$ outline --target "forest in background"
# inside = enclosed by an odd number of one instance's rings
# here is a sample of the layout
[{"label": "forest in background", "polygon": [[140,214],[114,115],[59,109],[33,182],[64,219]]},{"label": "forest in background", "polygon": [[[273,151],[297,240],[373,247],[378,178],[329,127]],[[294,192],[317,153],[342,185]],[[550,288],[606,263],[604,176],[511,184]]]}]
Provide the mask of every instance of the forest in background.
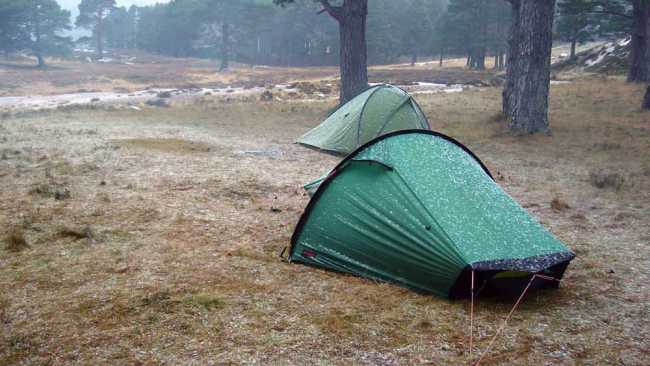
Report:
[{"label": "forest in background", "polygon": [[[6,54],[26,51],[43,62],[41,55],[67,55],[74,46],[94,50],[101,59],[102,49],[135,49],[175,57],[197,57],[220,59],[220,68],[227,68],[229,60],[251,65],[296,66],[338,65],[340,40],[336,22],[322,14],[320,3],[310,0],[300,0],[278,6],[271,0],[174,0],[168,3],[141,7],[117,7],[114,0],[83,0],[74,26],[87,29],[92,35],[75,41],[62,36],[62,31],[72,28],[69,12],[62,10],[54,0],[0,0],[0,50]],[[368,3],[367,29],[368,61],[372,64],[387,64],[409,59],[413,64],[420,58],[441,58],[447,56],[466,56],[470,68],[484,69],[486,57],[495,57],[497,67],[504,68],[508,33],[511,21],[510,4],[504,0],[373,0]],[[596,39],[621,37],[630,31],[631,0],[600,1],[580,0],[564,0],[557,3],[554,30],[554,39],[576,44]]]}]

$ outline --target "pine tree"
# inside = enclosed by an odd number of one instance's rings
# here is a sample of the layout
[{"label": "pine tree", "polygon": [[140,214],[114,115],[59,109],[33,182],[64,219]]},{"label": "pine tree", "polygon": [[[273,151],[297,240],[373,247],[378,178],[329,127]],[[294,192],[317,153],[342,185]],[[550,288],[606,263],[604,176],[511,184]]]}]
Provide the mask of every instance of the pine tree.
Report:
[{"label": "pine tree", "polygon": [[79,11],[76,21],[76,26],[86,28],[92,30],[96,43],[97,58],[99,59],[103,58],[103,44],[105,20],[116,6],[116,0],[82,0],[78,7]]},{"label": "pine tree", "polygon": [[[368,12],[368,0],[343,0],[342,5],[334,5],[328,0],[318,0],[323,8],[321,12],[325,12],[338,22],[340,37],[340,58],[339,62],[341,75],[340,102],[342,104],[350,100],[358,94],[368,87],[367,61],[366,23]],[[274,0],[275,3],[281,5],[293,2],[295,0]]]},{"label": "pine tree", "polygon": [[514,132],[524,134],[531,134],[539,132],[549,133],[550,129],[548,121],[548,101],[550,82],[550,60],[552,44],[552,30],[555,0],[510,0],[512,4],[513,20],[509,42],[508,62],[505,87],[503,93],[503,112],[509,121],[509,129]]},{"label": "pine tree", "polygon": [[451,0],[446,14],[443,21],[445,25],[442,30],[446,38],[444,42],[447,48],[467,56],[467,67],[475,69],[485,69],[485,61],[490,49],[496,58],[495,67],[503,66],[504,56],[506,45],[506,32],[509,26],[510,8],[507,3],[501,0]]},{"label": "pine tree", "polygon": [[37,59],[39,67],[45,67],[45,62],[44,57],[47,55],[62,55],[68,53],[72,43],[71,39],[60,35],[61,31],[70,29],[70,12],[62,9],[55,0],[27,0],[28,12],[27,20],[24,27],[29,37],[25,46],[29,49]]},{"label": "pine tree", "polygon": [[0,50],[6,56],[21,49],[28,42],[28,34],[24,28],[28,18],[27,1],[4,0],[0,0]]},{"label": "pine tree", "polygon": [[600,27],[599,18],[594,15],[595,5],[593,1],[589,0],[559,0],[557,5],[558,11],[558,19],[556,23],[556,37],[564,41],[568,41],[571,45],[570,52],[570,59],[574,61],[576,53],[576,44],[583,43],[589,39]]}]

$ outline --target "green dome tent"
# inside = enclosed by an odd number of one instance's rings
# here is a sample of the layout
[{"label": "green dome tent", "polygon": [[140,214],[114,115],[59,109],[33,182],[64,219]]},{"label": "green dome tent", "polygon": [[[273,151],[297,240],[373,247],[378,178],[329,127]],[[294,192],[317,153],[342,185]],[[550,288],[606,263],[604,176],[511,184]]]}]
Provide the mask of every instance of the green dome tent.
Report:
[{"label": "green dome tent", "polygon": [[319,125],[302,136],[295,142],[335,154],[347,154],[353,151],[359,146],[380,135],[394,131],[409,129],[430,129],[428,121],[414,99],[404,91],[394,86],[382,84],[371,87],[340,107]]},{"label": "green dome tent", "polygon": [[[289,261],[306,264],[378,280],[392,282],[422,292],[455,298],[469,297],[471,273],[475,277],[477,286],[486,294],[508,289],[512,292],[521,290],[535,274],[560,279],[574,254],[531,216],[496,184],[488,170],[473,153],[456,141],[435,131],[409,130],[386,134],[367,143],[345,158],[320,184],[302,216],[292,236]],[[544,281],[540,278],[532,287],[558,287],[558,281]]]}]

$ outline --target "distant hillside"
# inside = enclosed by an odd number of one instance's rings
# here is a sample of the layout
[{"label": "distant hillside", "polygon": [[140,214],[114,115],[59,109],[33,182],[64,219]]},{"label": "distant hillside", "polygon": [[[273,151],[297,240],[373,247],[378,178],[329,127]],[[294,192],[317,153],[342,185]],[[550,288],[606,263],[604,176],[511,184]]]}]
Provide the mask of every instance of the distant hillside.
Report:
[{"label": "distant hillside", "polygon": [[553,64],[552,69],[555,71],[583,71],[608,74],[617,74],[626,73],[628,66],[628,59],[630,51],[630,37],[613,42],[609,42],[603,45],[578,53],[575,60],[564,59]]}]

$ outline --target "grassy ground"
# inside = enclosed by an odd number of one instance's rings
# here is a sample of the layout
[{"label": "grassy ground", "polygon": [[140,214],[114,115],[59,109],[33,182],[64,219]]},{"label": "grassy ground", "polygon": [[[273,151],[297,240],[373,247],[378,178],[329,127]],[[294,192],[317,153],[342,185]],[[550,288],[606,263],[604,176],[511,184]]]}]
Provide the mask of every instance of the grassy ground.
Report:
[{"label": "grassy ground", "polygon": [[[318,123],[332,106],[329,102],[227,102],[205,98],[199,103],[166,109],[106,111],[92,109],[25,114],[0,120],[0,355],[0,364],[229,364],[258,362],[265,364],[458,364],[467,363],[468,304],[413,293],[402,288],[283,262],[278,259],[308,199],[299,187],[335,164],[337,159],[291,144],[294,138]],[[467,143],[495,173],[502,186],[578,254],[559,290],[533,293],[515,314],[484,364],[646,364],[650,351],[649,300],[650,186],[650,114],[639,111],[642,89],[613,79],[552,86],[551,103],[552,136],[513,137],[503,132],[498,88],[475,89],[461,93],[417,96],[434,128]],[[478,349],[483,349],[511,306],[511,301],[482,300],[477,304]]]}]

